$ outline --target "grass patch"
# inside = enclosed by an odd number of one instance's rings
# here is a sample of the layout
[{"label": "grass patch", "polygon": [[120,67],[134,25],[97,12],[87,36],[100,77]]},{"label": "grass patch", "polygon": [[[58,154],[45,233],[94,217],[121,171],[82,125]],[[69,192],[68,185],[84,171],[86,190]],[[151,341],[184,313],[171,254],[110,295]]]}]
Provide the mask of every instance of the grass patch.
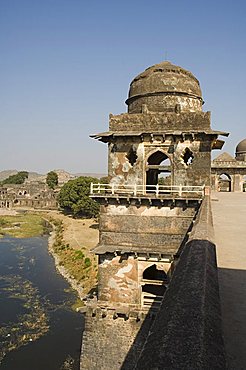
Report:
[{"label": "grass patch", "polygon": [[12,216],[0,216],[0,236],[9,235],[13,237],[22,238],[27,238],[32,237],[39,236],[44,234],[46,230],[46,223],[40,215],[28,213],[29,214],[23,214]]}]

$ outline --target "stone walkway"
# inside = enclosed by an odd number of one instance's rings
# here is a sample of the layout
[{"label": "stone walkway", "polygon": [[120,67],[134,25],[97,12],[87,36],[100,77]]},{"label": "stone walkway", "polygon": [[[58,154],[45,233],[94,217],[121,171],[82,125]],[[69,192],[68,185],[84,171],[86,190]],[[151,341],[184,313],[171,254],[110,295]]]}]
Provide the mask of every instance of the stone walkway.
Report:
[{"label": "stone walkway", "polygon": [[216,246],[221,301],[222,315],[222,323],[224,338],[228,359],[228,366],[230,370],[246,370],[246,193],[214,193],[212,196],[212,207]]}]

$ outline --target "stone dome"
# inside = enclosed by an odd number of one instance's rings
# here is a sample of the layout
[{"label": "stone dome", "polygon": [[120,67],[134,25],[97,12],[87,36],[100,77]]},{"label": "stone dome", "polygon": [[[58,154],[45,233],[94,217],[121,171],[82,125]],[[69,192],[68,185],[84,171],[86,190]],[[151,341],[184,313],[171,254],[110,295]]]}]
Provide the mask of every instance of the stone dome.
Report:
[{"label": "stone dome", "polygon": [[129,113],[156,112],[161,112],[174,111],[178,112],[183,111],[188,111],[192,112],[197,111],[201,111],[203,102],[202,95],[199,82],[192,73],[178,66],[174,65],[167,61],[163,62],[150,67],[133,79],[130,85],[129,95],[126,101]]},{"label": "stone dome", "polygon": [[243,140],[237,145],[236,150],[236,154],[245,153],[246,153],[246,139]]}]

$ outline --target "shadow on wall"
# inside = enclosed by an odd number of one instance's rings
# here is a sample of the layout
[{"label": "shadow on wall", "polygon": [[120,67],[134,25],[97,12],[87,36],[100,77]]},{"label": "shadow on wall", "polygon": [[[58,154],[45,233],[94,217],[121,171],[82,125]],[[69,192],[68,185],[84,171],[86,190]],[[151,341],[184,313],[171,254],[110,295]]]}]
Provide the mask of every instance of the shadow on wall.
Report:
[{"label": "shadow on wall", "polygon": [[[175,370],[194,369],[226,369],[226,365],[221,326],[221,317],[215,245],[207,240],[198,240],[194,239],[185,245],[163,300],[141,352],[138,360],[132,357],[132,349],[139,344],[139,337],[141,330],[127,356],[121,369],[127,370],[134,369],[138,370],[161,369]],[[146,326],[144,322],[142,327]]]},{"label": "shadow on wall", "polygon": [[233,269],[219,268],[218,272],[220,291],[222,318],[222,326],[224,337],[225,347],[227,355],[228,369],[246,369],[246,270],[237,270]]}]

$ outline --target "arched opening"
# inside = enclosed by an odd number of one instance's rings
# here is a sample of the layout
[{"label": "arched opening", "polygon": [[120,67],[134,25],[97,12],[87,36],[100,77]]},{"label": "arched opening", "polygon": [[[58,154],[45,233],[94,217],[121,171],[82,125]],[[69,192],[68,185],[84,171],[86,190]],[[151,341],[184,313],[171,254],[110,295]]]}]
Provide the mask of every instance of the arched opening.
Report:
[{"label": "arched opening", "polygon": [[192,151],[188,148],[186,148],[183,154],[182,158],[184,163],[188,166],[192,164],[193,162],[194,156]]},{"label": "arched opening", "polygon": [[243,192],[246,192],[246,175],[244,175],[242,179],[243,181]]},{"label": "arched opening", "polygon": [[155,308],[159,307],[167,287],[168,281],[168,277],[166,273],[162,269],[158,269],[157,265],[153,264],[144,270],[143,274],[142,285],[142,306],[150,308]]},{"label": "arched opening", "polygon": [[231,178],[228,174],[224,173],[223,173],[219,176],[218,187],[218,191],[223,192],[231,192]]},{"label": "arched opening", "polygon": [[166,154],[159,150],[149,156],[147,163],[146,182],[147,188],[148,186],[150,191],[151,190],[151,186],[156,186],[157,184],[170,186],[171,184],[171,163],[169,158]]},{"label": "arched opening", "polygon": [[155,263],[154,265],[152,265],[146,269],[144,270],[143,275],[143,279],[152,280],[167,281],[167,274],[162,270],[157,269],[157,267]]}]

